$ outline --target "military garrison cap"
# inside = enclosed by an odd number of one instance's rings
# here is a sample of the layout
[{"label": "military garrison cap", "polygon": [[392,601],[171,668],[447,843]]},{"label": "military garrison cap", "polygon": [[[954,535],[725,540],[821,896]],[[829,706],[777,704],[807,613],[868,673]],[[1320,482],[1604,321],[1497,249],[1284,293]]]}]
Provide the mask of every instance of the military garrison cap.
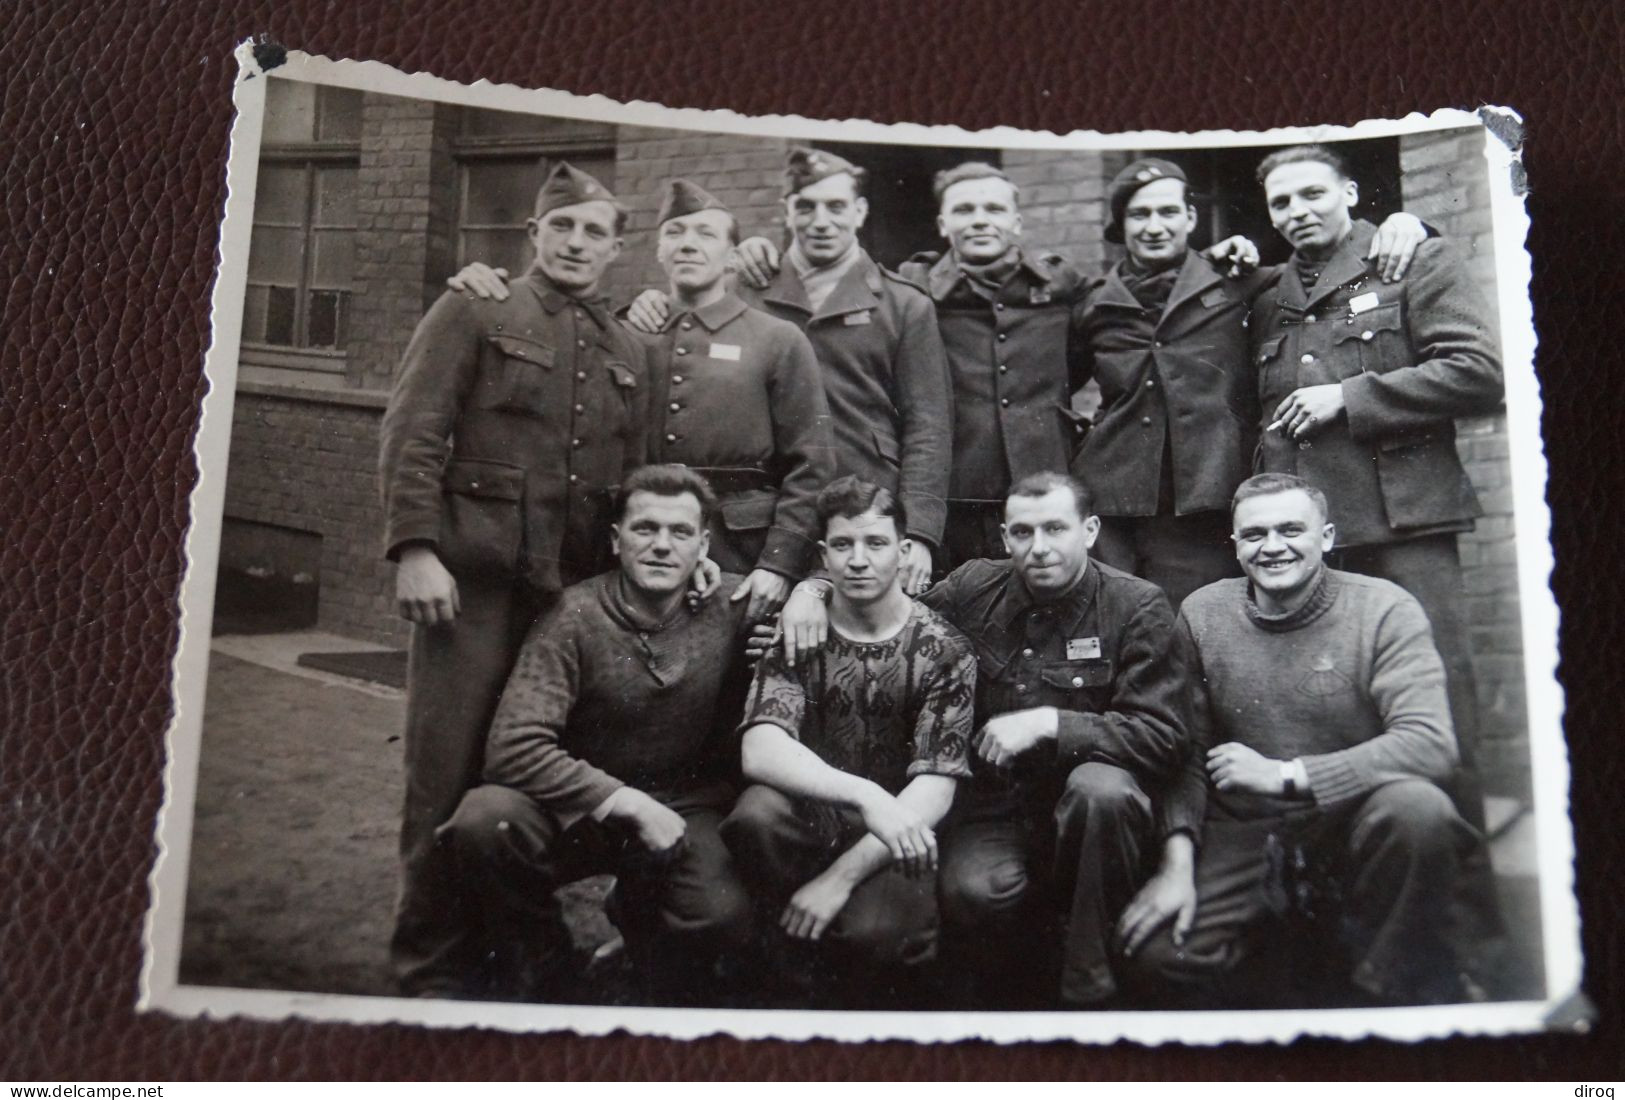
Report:
[{"label": "military garrison cap", "polygon": [[1144,186],[1162,179],[1176,179],[1189,185],[1184,170],[1171,161],[1158,158],[1142,158],[1131,163],[1115,176],[1107,190],[1111,217],[1104,234],[1106,241],[1118,244],[1123,243],[1123,219],[1126,206],[1134,194]]},{"label": "military garrison cap", "polygon": [[728,212],[726,207],[713,195],[699,186],[685,179],[674,179],[668,183],[658,212],[657,225],[663,224],[671,219],[709,209],[714,209]]},{"label": "military garrison cap", "polygon": [[619,204],[614,195],[592,176],[574,167],[566,162],[560,161],[552,170],[538,193],[533,217],[540,218],[553,209],[593,201],[606,201],[616,205],[619,210]]},{"label": "military garrison cap", "polygon": [[843,173],[850,174],[858,184],[860,191],[867,174],[864,170],[832,152],[794,145],[788,152],[785,173],[785,197],[791,196],[803,189],[828,177]]}]

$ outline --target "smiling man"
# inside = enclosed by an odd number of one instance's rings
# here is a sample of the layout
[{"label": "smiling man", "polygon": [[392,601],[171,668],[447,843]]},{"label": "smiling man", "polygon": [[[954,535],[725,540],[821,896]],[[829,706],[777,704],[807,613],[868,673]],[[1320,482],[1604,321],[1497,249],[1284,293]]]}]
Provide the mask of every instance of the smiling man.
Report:
[{"label": "smiling man", "polygon": [[774,954],[801,988],[816,996],[840,992],[816,983],[818,952],[794,947],[820,940],[850,1003],[897,984],[906,990],[938,952],[937,827],[953,803],[957,783],[967,775],[977,662],[966,640],[939,616],[904,595],[899,578],[908,551],[904,507],[888,490],[850,476],[831,483],[818,495],[824,562],[832,587],[829,643],[793,668],[776,649],[761,662],[742,723],[742,768],[755,785],[746,789],[721,831],[740,868],[784,936]]},{"label": "smiling man", "polygon": [[1360,190],[1337,151],[1320,145],[1289,147],[1265,157],[1257,172],[1274,226],[1295,250],[1276,285],[1258,299],[1250,330],[1265,429],[1260,454],[1260,470],[1297,474],[1325,493],[1338,522],[1339,542],[1333,566],[1394,581],[1416,598],[1427,616],[1448,676],[1452,716],[1463,764],[1453,786],[1462,814],[1475,825],[1483,824],[1482,792],[1476,765],[1477,703],[1471,655],[1461,609],[1465,598],[1456,536],[1472,529],[1481,509],[1457,452],[1455,418],[1494,412],[1505,398],[1494,314],[1458,257],[1443,240],[1424,241],[1406,275],[1394,283],[1380,280],[1366,254],[1375,228],[1354,216]]},{"label": "smiling man", "polygon": [[439,839],[455,858],[485,981],[471,992],[504,999],[555,1000],[575,994],[573,956],[555,890],[586,875],[613,873],[619,880],[608,909],[653,997],[687,1003],[713,995],[721,968],[749,945],[750,905],[716,830],[732,802],[738,748],[732,730],[743,687],[739,657],[745,604],[713,599],[690,607],[684,593],[709,541],[708,522],[720,505],[703,478],[685,467],[666,465],[640,468],[623,483],[611,543],[618,567],[569,589],[526,639],[491,725],[481,785],[465,796]]},{"label": "smiling man", "polygon": [[417,995],[458,994],[479,962],[467,936],[468,921],[433,835],[481,773],[485,733],[516,653],[533,619],[555,601],[561,589],[601,569],[612,489],[646,457],[651,385],[643,351],[614,321],[597,291],[601,277],[622,250],[623,209],[597,179],[560,162],[540,189],[527,231],[535,250],[535,265],[506,301],[484,301],[454,293],[443,294],[420,323],[405,354],[382,424],[381,477],[388,557],[398,563],[397,595],[401,613],[414,624],[408,675],[405,751],[406,788],[400,844],[403,878],[390,957],[402,991]]},{"label": "smiling man", "polygon": [[1418,602],[1392,583],[1325,567],[1336,536],[1324,494],[1297,476],[1263,473],[1239,486],[1232,506],[1236,555],[1247,578],[1220,581],[1191,595],[1182,608],[1182,635],[1192,654],[1195,692],[1192,763],[1167,816],[1182,832],[1169,843],[1162,868],[1124,913],[1120,926],[1123,949],[1149,995],[1194,1007],[1240,1003],[1267,979],[1271,1001],[1314,1005],[1427,1003],[1468,999],[1451,918],[1451,901],[1462,859],[1477,840],[1441,788],[1457,762],[1442,664]]}]

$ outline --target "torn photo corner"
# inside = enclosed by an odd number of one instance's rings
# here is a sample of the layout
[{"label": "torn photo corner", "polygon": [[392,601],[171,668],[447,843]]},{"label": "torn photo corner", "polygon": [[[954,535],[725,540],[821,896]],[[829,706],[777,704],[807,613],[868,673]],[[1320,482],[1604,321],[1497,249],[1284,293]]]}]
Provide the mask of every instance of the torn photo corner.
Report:
[{"label": "torn photo corner", "polygon": [[[1578,927],[1526,232],[1521,117],[1503,107],[1254,132],[1049,133],[749,116],[409,75],[376,63],[326,60],[267,41],[242,45],[179,649],[140,1007],[174,1014],[700,1037],[1187,1043],[1514,1034],[1588,1027]],[[790,594],[785,617],[829,627],[821,646],[748,663],[749,627]]]}]

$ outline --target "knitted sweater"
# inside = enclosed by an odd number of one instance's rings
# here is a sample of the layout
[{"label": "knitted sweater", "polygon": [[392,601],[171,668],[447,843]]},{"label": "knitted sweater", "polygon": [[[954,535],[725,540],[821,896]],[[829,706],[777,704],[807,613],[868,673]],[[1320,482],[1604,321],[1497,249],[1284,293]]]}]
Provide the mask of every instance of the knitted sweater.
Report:
[{"label": "knitted sweater", "polygon": [[1203,764],[1208,747],[1228,742],[1241,742],[1271,760],[1303,759],[1314,801],[1324,807],[1362,797],[1383,783],[1409,776],[1441,781],[1450,775],[1458,760],[1441,661],[1433,644],[1429,622],[1415,599],[1389,581],[1327,569],[1307,604],[1286,616],[1272,617],[1258,611],[1245,579],[1222,580],[1191,595],[1181,609],[1181,630],[1189,647],[1196,685],[1192,738],[1195,747],[1184,779],[1166,811],[1174,827],[1188,827],[1197,835],[1204,808],[1243,818],[1278,813],[1290,805],[1277,798],[1210,789]]}]

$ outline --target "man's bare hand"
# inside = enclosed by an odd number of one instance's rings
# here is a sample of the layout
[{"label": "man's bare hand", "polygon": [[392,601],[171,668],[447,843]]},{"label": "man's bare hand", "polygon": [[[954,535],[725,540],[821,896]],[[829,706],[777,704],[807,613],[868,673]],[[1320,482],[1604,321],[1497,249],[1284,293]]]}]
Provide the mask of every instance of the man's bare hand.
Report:
[{"label": "man's bare hand", "polygon": [[803,583],[793,590],[779,617],[779,629],[782,633],[783,650],[787,664],[793,668],[797,661],[822,647],[827,639],[828,615],[824,600],[814,593],[812,585]]},{"label": "man's bare hand", "polygon": [[1281,430],[1291,439],[1302,439],[1325,428],[1344,415],[1346,405],[1341,384],[1331,383],[1300,388],[1289,394],[1275,409],[1273,422],[1267,426],[1266,431]]},{"label": "man's bare hand", "polygon": [[766,288],[773,280],[781,268],[782,258],[778,249],[765,238],[758,236],[743,240],[734,250],[734,260],[741,279],[747,285],[758,290]]},{"label": "man's bare hand", "polygon": [[607,817],[629,828],[643,848],[651,853],[675,855],[686,836],[686,823],[682,816],[642,791],[631,788],[621,788]]},{"label": "man's bare hand", "polygon": [[460,601],[455,580],[445,568],[435,551],[425,546],[404,548],[399,557],[396,579],[396,596],[399,613],[409,621],[428,626],[453,623],[460,610]]},{"label": "man's bare hand", "polygon": [[447,279],[448,288],[462,292],[470,292],[483,299],[502,301],[509,297],[508,279],[510,273],[504,268],[492,268],[480,262],[472,262]]},{"label": "man's bare hand", "polygon": [[721,584],[722,569],[708,556],[702,556],[697,562],[693,573],[690,579],[688,597],[693,604],[702,603],[716,593]]},{"label": "man's bare hand", "polygon": [[1283,792],[1280,761],[1269,759],[1247,746],[1237,742],[1227,742],[1208,750],[1206,767],[1210,778],[1216,788],[1222,791],[1241,791],[1272,796],[1281,796]]},{"label": "man's bare hand", "polygon": [[901,564],[900,575],[901,587],[905,594],[912,596],[918,595],[930,588],[933,564],[931,549],[919,540],[910,540],[910,551]]},{"label": "man's bare hand", "polygon": [[1255,244],[1248,237],[1236,235],[1219,242],[1207,250],[1204,255],[1215,264],[1228,265],[1227,273],[1230,278],[1237,278],[1254,270],[1259,266],[1260,257]]},{"label": "man's bare hand", "polygon": [[1018,758],[1045,743],[1053,743],[1058,736],[1058,713],[1055,708],[1046,706],[1008,713],[989,719],[976,736],[976,748],[981,759],[997,767],[1006,768],[1014,764]]},{"label": "man's bare hand", "polygon": [[1193,873],[1188,865],[1173,867],[1165,866],[1135,895],[1118,922],[1117,933],[1124,955],[1133,955],[1158,929],[1172,919],[1173,923],[1171,935],[1176,946],[1181,946],[1194,921],[1197,897]]},{"label": "man's bare hand", "polygon": [[780,926],[789,936],[799,939],[818,940],[844,907],[850,897],[852,889],[840,876],[825,873],[804,884],[792,897],[780,917]]},{"label": "man's bare hand", "polygon": [[1427,229],[1417,216],[1401,211],[1385,219],[1374,238],[1366,259],[1376,261],[1379,273],[1384,282],[1391,283],[1399,281],[1407,270],[1420,244],[1427,239]]},{"label": "man's bare hand", "polygon": [[868,831],[885,845],[894,862],[911,878],[934,873],[938,862],[938,848],[934,831],[920,816],[893,796],[877,787],[858,807]]},{"label": "man's bare hand", "polygon": [[665,292],[655,289],[651,289],[643,292],[636,297],[627,309],[627,321],[634,329],[647,334],[657,334],[663,330],[670,317],[670,298]]},{"label": "man's bare hand", "polygon": [[753,570],[729,597],[731,603],[744,599],[749,599],[746,615],[747,620],[753,623],[763,622],[780,609],[789,593],[790,584],[787,578],[770,570],[759,568]]}]

